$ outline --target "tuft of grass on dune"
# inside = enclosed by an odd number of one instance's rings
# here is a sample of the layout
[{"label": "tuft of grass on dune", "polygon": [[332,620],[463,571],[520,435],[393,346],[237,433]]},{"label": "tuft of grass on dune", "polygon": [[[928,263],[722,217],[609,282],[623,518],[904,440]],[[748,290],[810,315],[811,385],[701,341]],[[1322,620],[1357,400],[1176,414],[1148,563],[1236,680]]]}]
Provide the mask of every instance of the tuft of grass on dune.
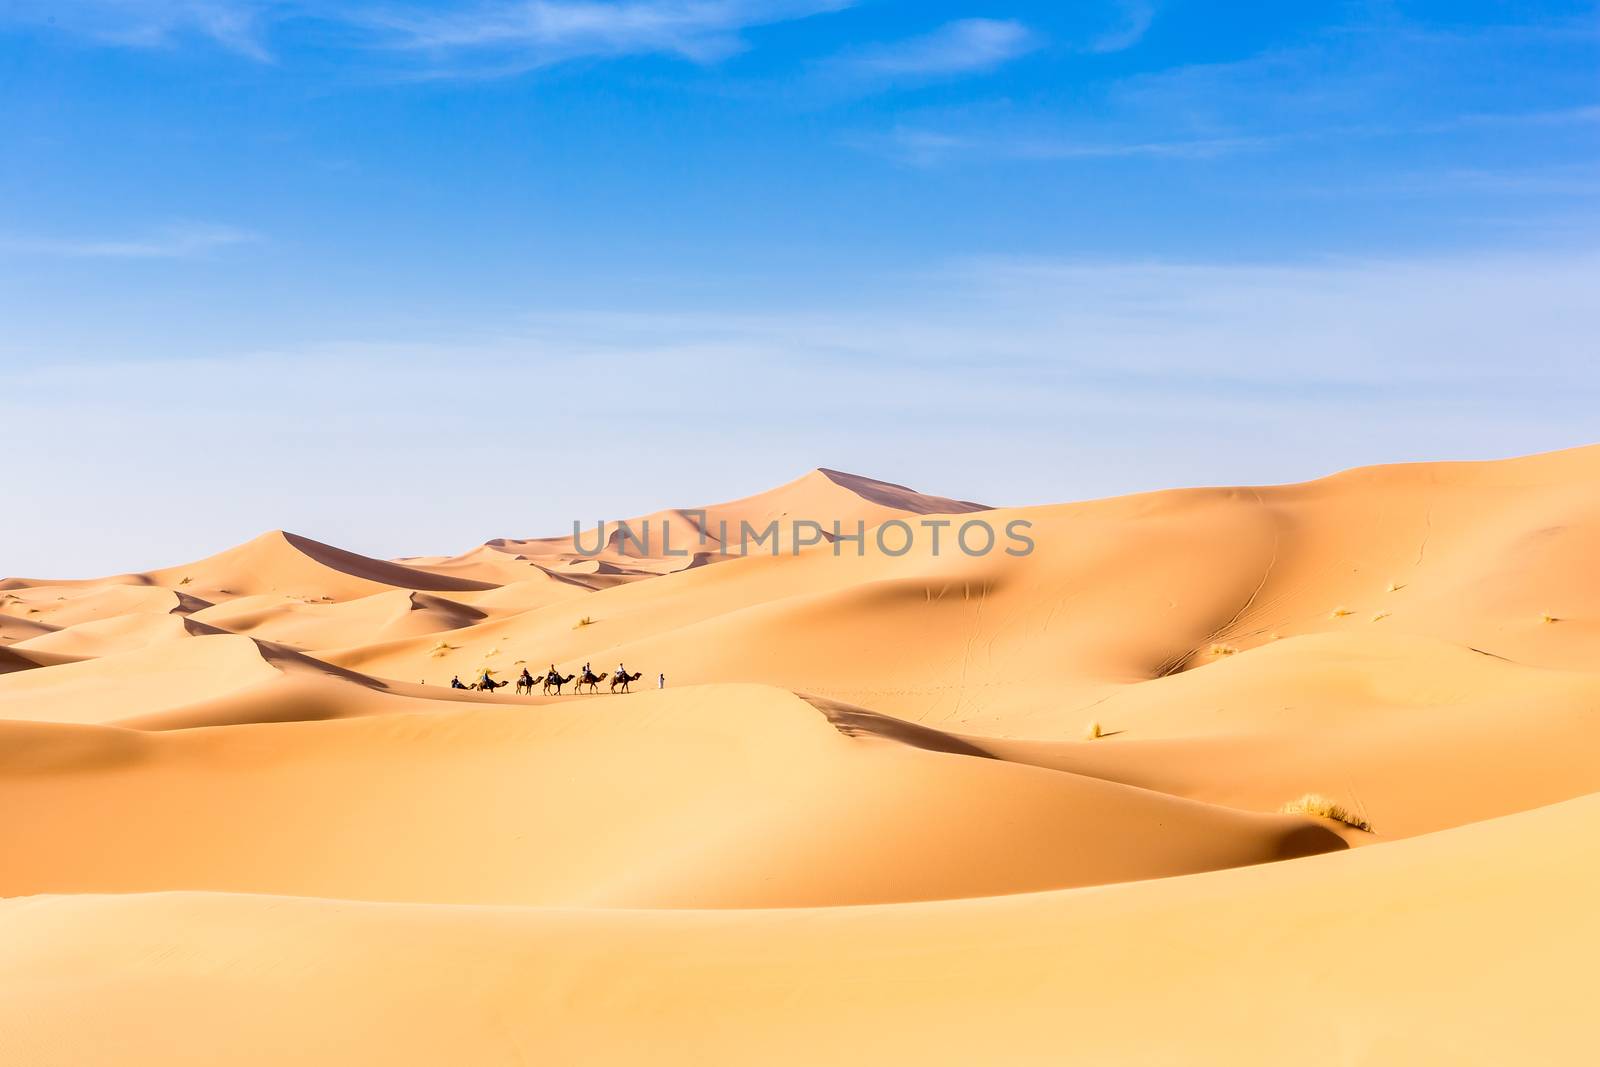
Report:
[{"label": "tuft of grass on dune", "polygon": [[1336,821],[1364,832],[1372,832],[1372,827],[1369,821],[1352,812],[1339,803],[1319,794],[1308,793],[1297,799],[1286,804],[1279,810],[1285,814],[1302,814]]},{"label": "tuft of grass on dune", "polygon": [[1097,721],[1093,721],[1088,726],[1086,730],[1086,738],[1090,740],[1094,740],[1102,738],[1104,734],[1101,723]]}]

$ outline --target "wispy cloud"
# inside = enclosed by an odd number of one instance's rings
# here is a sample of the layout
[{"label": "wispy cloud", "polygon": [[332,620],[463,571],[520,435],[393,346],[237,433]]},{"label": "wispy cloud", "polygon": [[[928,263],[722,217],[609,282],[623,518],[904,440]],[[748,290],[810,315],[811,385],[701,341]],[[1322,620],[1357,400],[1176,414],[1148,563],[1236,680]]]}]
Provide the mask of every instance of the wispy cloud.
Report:
[{"label": "wispy cloud", "polygon": [[386,0],[347,0],[337,3],[316,3],[311,0],[18,0],[0,8],[0,21],[50,27],[108,45],[139,47],[171,46],[188,37],[207,38],[233,51],[262,61],[271,59],[267,38],[273,26],[290,22],[328,24],[352,34],[358,48],[420,57],[429,75],[510,75],[577,58],[664,54],[708,64],[743,50],[742,30],[842,10],[855,0],[495,0],[424,5]]},{"label": "wispy cloud", "polygon": [[1236,137],[1128,140],[1076,138],[1054,133],[994,132],[960,133],[902,125],[883,135],[852,140],[852,144],[914,166],[931,166],[962,161],[1049,161],[1131,159],[1197,160],[1213,158],[1267,147],[1273,143],[1270,138]]},{"label": "wispy cloud", "polygon": [[50,256],[80,259],[150,260],[199,258],[225,248],[258,242],[261,238],[255,233],[233,227],[209,224],[180,224],[156,229],[142,236],[127,238],[74,238],[0,237],[0,253]]},{"label": "wispy cloud", "polygon": [[854,0],[635,0],[618,4],[591,0],[521,0],[517,2],[442,11],[409,7],[377,7],[352,14],[349,19],[376,32],[384,47],[434,56],[446,61],[441,70],[459,69],[465,72],[513,73],[577,58],[654,54],[674,55],[698,63],[714,62],[744,50],[744,29],[842,10]]},{"label": "wispy cloud", "polygon": [[[1128,77],[1109,87],[1106,100],[1111,111],[1129,121],[1159,122],[1167,128],[1214,134],[1281,132],[1444,132],[1476,125],[1558,126],[1596,122],[1600,114],[1592,99],[1580,99],[1575,105],[1515,113],[1501,111],[1513,85],[1523,93],[1538,81],[1551,49],[1566,49],[1574,60],[1591,54],[1597,31],[1590,27],[1553,21],[1540,24],[1483,25],[1445,31],[1399,19],[1379,19],[1327,26],[1303,40],[1282,43],[1242,58],[1219,62],[1190,63]],[[1559,99],[1593,87],[1563,81],[1558,64],[1546,83]]]},{"label": "wispy cloud", "polygon": [[268,0],[15,0],[0,6],[0,22],[51,28],[107,45],[141,48],[173,47],[187,37],[205,38],[233,52],[264,63],[272,58],[266,40],[267,24],[275,13],[281,13],[286,5]]},{"label": "wispy cloud", "polygon": [[1470,113],[1432,124],[1428,128],[1430,132],[1479,127],[1555,127],[1600,124],[1600,103],[1571,107],[1519,112],[1486,112]]},{"label": "wispy cloud", "polygon": [[827,70],[850,78],[871,81],[889,81],[907,78],[917,79],[992,70],[1036,48],[1039,42],[1035,34],[1019,21],[971,18],[949,22],[929,33],[894,42],[852,50],[836,57],[824,65]]},{"label": "wispy cloud", "polygon": [[1087,47],[1088,52],[1107,53],[1125,50],[1132,47],[1142,40],[1154,20],[1156,12],[1155,4],[1149,0],[1119,0],[1117,7],[1118,18],[1116,23],[1093,39]]}]

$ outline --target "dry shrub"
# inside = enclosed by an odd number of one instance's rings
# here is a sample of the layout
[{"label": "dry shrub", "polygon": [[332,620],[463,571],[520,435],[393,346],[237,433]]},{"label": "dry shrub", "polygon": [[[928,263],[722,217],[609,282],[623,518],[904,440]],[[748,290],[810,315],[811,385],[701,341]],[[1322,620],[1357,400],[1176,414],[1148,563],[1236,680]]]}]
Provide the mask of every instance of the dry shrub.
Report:
[{"label": "dry shrub", "polygon": [[1372,827],[1368,821],[1336,802],[1319,794],[1307,793],[1300,798],[1284,805],[1279,811],[1286,814],[1302,814],[1336,821],[1365,832],[1372,832]]}]

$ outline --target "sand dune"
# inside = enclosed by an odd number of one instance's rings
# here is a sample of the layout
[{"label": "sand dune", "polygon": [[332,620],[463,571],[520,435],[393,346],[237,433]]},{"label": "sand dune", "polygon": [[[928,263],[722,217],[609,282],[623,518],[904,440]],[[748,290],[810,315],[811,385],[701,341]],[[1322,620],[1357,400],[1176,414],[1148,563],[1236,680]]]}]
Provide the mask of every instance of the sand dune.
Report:
[{"label": "sand dune", "polygon": [[89,723],[107,722],[160,711],[239,690],[264,679],[279,675],[256,643],[246,637],[220,636],[174,640],[123,653],[0,678],[0,718],[52,722]]},{"label": "sand dune", "polygon": [[593,524],[575,535],[521,540],[500,537],[461,557],[428,561],[428,566],[447,574],[483,565],[485,549],[556,567],[563,573],[586,573],[611,579],[594,583],[599,588],[736,558],[750,550],[751,530],[758,536],[772,524],[789,541],[796,522],[815,522],[831,531],[834,522],[851,531],[859,523],[872,527],[891,518],[938,514],[959,514],[986,510],[984,505],[921,493],[904,486],[828,469],[817,469],[774,489],[737,500],[691,509],[670,509],[629,518],[605,517],[605,532]]},{"label": "sand dune", "polygon": [[[925,539],[904,557],[886,558],[869,538],[864,557],[819,545],[794,558],[751,557],[602,590],[577,606],[559,605],[465,630],[450,642],[469,660],[491,646],[512,646],[560,666],[622,660],[660,668],[680,682],[755,681],[813,692],[899,715],[989,733],[1053,736],[1083,728],[1082,711],[1119,687],[1197,669],[1282,638],[1328,632],[1424,636],[1531,665],[1585,669],[1600,638],[1600,588],[1570,554],[1600,531],[1595,489],[1600,449],[1513,463],[1391,467],[1289,487],[1177,491],[1071,505],[985,512],[991,524],[1027,521],[1037,549],[1025,558],[934,553]],[[435,642],[417,640],[340,659],[373,674],[433,679],[452,662],[429,660]],[[862,654],[902,635],[889,658]],[[1589,480],[1564,481],[1577,469]]]},{"label": "sand dune", "polygon": [[131,613],[97,621],[83,622],[61,628],[16,644],[14,649],[32,652],[50,652],[77,659],[85,659],[124,652],[186,637],[222,634],[222,630],[206,624],[195,617],[171,613],[163,614]]},{"label": "sand dune", "polygon": [[499,586],[537,578],[548,573],[537,563],[526,557],[484,545],[458,556],[410,557],[395,561],[409,568],[453,579],[457,578]]},{"label": "sand dune", "polygon": [[1110,888],[857,908],[687,912],[389,905],[232,894],[37,897],[0,903],[7,952],[0,954],[0,1025],[14,1054],[33,1064],[78,1064],[111,1047],[127,1062],[515,1063],[521,1060],[687,1063],[1029,1062],[1247,1064],[1586,1062],[1589,1052],[1587,972],[1600,928],[1591,900],[1600,872],[1600,800],[1590,798],[1381,848]]},{"label": "sand dune", "polygon": [[241,598],[196,613],[192,618],[228,631],[307,648],[338,646],[433,634],[470,626],[487,618],[487,612],[440,596],[397,589],[349,601],[308,603],[292,597],[269,594]]},{"label": "sand dune", "polygon": [[367,899],[637,907],[771,907],[861,903],[982,895],[1180,874],[1344,847],[1335,833],[1303,817],[1244,814],[1056,771],[845,736],[807,703],[780,691],[749,686],[653,693],[608,704],[462,712],[129,736],[126,731],[19,725],[0,744],[7,757],[0,803],[37,814],[0,828],[0,848],[19,859],[0,875],[0,895],[197,888]]},{"label": "sand dune", "polygon": [[156,584],[168,587],[190,586],[189,591],[212,601],[265,593],[281,593],[326,600],[354,599],[390,588],[438,592],[462,591],[489,588],[489,583],[432,574],[355,554],[289,532],[272,531],[236,548],[192,564],[151,572],[149,578]]},{"label": "sand dune", "polygon": [[57,627],[27,618],[18,618],[0,613],[0,646],[10,645],[54,632]]},{"label": "sand dune", "polygon": [[[619,540],[586,559],[564,538],[491,542],[462,556],[382,562],[279,532],[186,566],[86,581],[0,582],[0,895],[0,1041],[0,1059],[80,1064],[114,1048],[117,1062],[858,1062],[1586,1062],[1582,969],[1600,941],[1591,911],[1600,812],[1600,447],[1498,462],[1371,467],[1293,486],[1183,490],[1072,504],[995,510],[827,470],[726,505],[640,516],[684,528],[696,551],[670,555]],[[946,524],[942,551],[921,535],[904,554],[842,544],[729,557],[740,525],[833,520]],[[622,662],[645,675],[632,695],[521,697],[446,689],[447,681]],[[948,540],[966,522],[1026,526],[1032,553],[966,555]],[[1303,793],[1325,794],[1372,830],[1279,810]]]},{"label": "sand dune", "polygon": [[152,585],[124,585],[119,577],[102,581],[70,584],[15,585],[10,600],[0,601],[0,611],[26,622],[44,623],[54,629],[90,622],[103,621],[120,615],[170,613],[186,614],[207,606],[207,602],[188,594]]},{"label": "sand dune", "polygon": [[36,650],[7,650],[10,655],[59,666],[0,678],[0,720],[69,723],[110,723],[158,731],[202,726],[298,721],[435,708],[489,697],[373,680],[278,645],[231,634],[202,634],[94,658],[49,659],[51,654]]}]

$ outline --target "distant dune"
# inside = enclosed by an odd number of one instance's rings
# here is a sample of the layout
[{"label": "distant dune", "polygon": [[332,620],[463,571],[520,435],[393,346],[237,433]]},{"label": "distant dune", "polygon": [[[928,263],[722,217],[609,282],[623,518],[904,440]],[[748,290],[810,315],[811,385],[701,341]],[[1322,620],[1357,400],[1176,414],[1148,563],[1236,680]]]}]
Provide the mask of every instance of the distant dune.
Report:
[{"label": "distant dune", "polygon": [[837,471],[819,468],[772,490],[725,503],[656,512],[631,518],[600,517],[607,524],[604,531],[597,525],[560,537],[522,540],[498,538],[460,557],[405,560],[401,562],[437,573],[507,573],[505,563],[491,564],[489,552],[524,563],[539,562],[567,576],[595,576],[576,580],[595,589],[764,551],[767,543],[749,544],[772,528],[777,541],[791,543],[796,522],[818,522],[830,536],[835,521],[848,533],[861,524],[871,528],[889,519],[940,514],[961,514],[986,510],[986,505],[923,494],[904,486]]},{"label": "distant dune", "polygon": [[[1504,461],[1373,466],[1298,485],[1180,490],[1042,507],[995,509],[825,469],[740,501],[648,513],[653,546],[591,528],[573,537],[491,540],[458,556],[376,560],[278,530],[195,563],[96,580],[0,582],[0,807],[0,1059],[24,1064],[139,1063],[1420,1063],[1587,1062],[1586,971],[1600,940],[1591,902],[1600,868],[1600,446]],[[793,535],[837,522],[846,531],[902,524],[916,535],[903,551],[830,535],[793,551]],[[959,530],[1025,530],[1032,551],[962,551]],[[449,687],[516,680],[534,675],[532,695]],[[611,691],[619,663],[640,674],[626,696]],[[584,664],[608,677],[575,696]],[[749,541],[771,527],[783,550]]]}]

